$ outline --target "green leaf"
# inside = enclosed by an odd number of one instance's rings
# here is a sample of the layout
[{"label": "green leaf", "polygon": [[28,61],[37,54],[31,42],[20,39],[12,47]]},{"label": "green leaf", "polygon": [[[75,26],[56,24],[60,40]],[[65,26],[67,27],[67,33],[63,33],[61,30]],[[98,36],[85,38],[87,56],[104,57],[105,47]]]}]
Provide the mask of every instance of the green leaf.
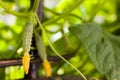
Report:
[{"label": "green leaf", "polygon": [[119,51],[120,47],[120,41],[115,38],[114,38],[110,36],[108,37],[107,33],[106,35],[105,33],[103,37],[103,33],[101,28],[98,24],[94,23],[88,23],[86,24],[79,25],[72,26],[69,28],[70,32],[77,36],[78,38],[82,43],[86,51],[94,64],[98,70],[101,74],[106,75],[107,79],[110,80],[120,80],[119,71],[120,73],[120,62],[119,64],[120,60],[119,58],[120,52],[119,54],[120,50]]},{"label": "green leaf", "polygon": [[115,57],[115,63],[114,61],[115,65],[116,73],[115,72],[114,75],[117,74],[115,75],[119,78],[116,80],[120,80],[120,37],[115,36],[108,33],[106,35],[108,36],[105,36],[109,39],[112,45],[114,57]]}]

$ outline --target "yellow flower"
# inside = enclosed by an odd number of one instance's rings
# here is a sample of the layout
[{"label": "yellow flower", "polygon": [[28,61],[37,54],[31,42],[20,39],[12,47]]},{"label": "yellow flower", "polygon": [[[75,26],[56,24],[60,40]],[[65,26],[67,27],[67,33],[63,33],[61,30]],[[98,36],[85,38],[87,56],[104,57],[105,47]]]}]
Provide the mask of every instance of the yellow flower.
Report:
[{"label": "yellow flower", "polygon": [[49,60],[45,60],[44,59],[43,64],[46,74],[46,76],[49,77],[51,76],[51,66],[49,62],[47,61]]},{"label": "yellow flower", "polygon": [[29,53],[25,53],[22,59],[22,63],[24,68],[25,74],[28,74],[29,70],[30,62],[30,57]]}]

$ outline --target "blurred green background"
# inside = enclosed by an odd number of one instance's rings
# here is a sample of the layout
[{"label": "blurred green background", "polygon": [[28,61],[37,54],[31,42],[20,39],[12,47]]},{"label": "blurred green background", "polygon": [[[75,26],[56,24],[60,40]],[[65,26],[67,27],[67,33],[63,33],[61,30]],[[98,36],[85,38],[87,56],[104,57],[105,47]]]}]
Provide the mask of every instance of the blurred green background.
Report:
[{"label": "blurred green background", "polygon": [[[116,34],[114,35],[119,35],[120,27],[120,22],[119,24],[120,18],[120,0],[44,0],[44,4],[43,11],[44,13],[42,22],[45,29],[49,36],[49,38],[53,43],[56,50],[62,55],[66,54],[70,55],[70,53],[75,51],[78,46],[80,46],[79,50],[75,53],[74,52],[75,56],[70,59],[69,61],[82,72],[85,76],[90,77],[104,78],[104,75],[101,75],[96,69],[91,61],[83,48],[79,42],[79,40],[71,34],[70,33],[68,29],[70,25],[79,24],[81,24],[87,22],[95,22],[99,24],[105,29],[111,33]],[[18,17],[8,13],[0,6],[0,58],[1,60],[6,59],[10,59],[21,58],[23,53],[21,52],[23,51],[22,46],[22,32],[24,27],[27,20],[28,19],[26,19],[22,17]],[[0,68],[0,79],[2,80],[19,79],[24,77],[24,73],[23,68],[22,66],[12,66],[10,67]],[[29,12],[30,2],[32,1],[28,0],[2,0],[9,9],[12,10],[26,14]],[[52,70],[53,76],[62,75],[66,76],[67,75],[75,76],[79,76],[79,74],[67,64],[63,61],[60,62],[56,64],[52,64]],[[52,52],[52,51],[48,45],[48,43],[45,36],[43,36],[44,44],[45,42],[47,52],[49,56],[57,55]],[[42,65],[40,65],[39,70],[39,76],[45,76],[45,74]],[[81,2],[82,3],[77,4],[77,2]],[[76,3],[77,6],[73,7]]]}]

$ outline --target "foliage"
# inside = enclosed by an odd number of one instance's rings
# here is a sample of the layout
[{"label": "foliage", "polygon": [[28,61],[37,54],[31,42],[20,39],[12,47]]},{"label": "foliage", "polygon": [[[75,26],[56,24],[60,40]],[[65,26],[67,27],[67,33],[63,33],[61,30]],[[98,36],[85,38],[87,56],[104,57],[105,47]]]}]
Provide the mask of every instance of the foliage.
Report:
[{"label": "foliage", "polygon": [[[119,21],[120,19],[120,12],[119,8],[120,0],[66,0],[44,0],[44,5],[43,9],[44,13],[42,23],[42,27],[43,25],[44,29],[48,36],[48,39],[52,42],[54,50],[55,49],[61,55],[68,55],[75,54],[75,56],[70,59],[69,62],[74,65],[74,67],[78,68],[85,76],[90,77],[105,78],[105,77],[109,80],[120,80],[120,76],[119,78],[120,72],[120,62],[119,64],[120,58],[119,54],[120,43],[119,39],[120,39],[119,35],[120,27]],[[36,10],[36,5],[34,5],[34,8],[31,8],[32,0],[0,0],[0,59],[8,59],[21,58],[23,54],[23,49],[22,42],[23,38],[22,36],[25,25],[27,23],[28,19],[33,12],[32,11]],[[1,67],[0,72],[0,78],[7,79],[14,79],[23,78],[24,71],[23,70],[23,66],[18,69],[19,65],[14,67],[7,67],[3,69]],[[58,75],[72,75],[79,76],[75,69],[72,68],[65,62],[62,61],[57,64],[52,64],[52,72],[53,76]],[[51,56],[56,55],[54,51],[52,50],[46,37],[44,32],[43,30],[42,38],[46,48],[47,56]],[[40,76],[44,76],[43,70],[40,64],[39,73]],[[35,29],[37,31],[41,30],[41,26]],[[18,73],[18,77],[13,77],[16,75],[16,71]]]},{"label": "foliage", "polygon": [[120,43],[119,41],[119,37],[114,36],[110,34],[108,36],[108,33],[106,34],[102,31],[100,26],[94,23],[87,23],[89,24],[77,25],[73,27],[70,27],[70,31],[74,34],[80,39],[83,44],[83,45],[86,50],[86,51],[94,64],[98,70],[102,74],[107,76],[108,80],[112,80],[115,79],[119,80],[120,78],[118,75],[119,75],[119,70],[120,72],[119,67],[120,67],[119,64],[119,58],[118,58],[120,54],[119,53],[119,46],[118,44]]}]

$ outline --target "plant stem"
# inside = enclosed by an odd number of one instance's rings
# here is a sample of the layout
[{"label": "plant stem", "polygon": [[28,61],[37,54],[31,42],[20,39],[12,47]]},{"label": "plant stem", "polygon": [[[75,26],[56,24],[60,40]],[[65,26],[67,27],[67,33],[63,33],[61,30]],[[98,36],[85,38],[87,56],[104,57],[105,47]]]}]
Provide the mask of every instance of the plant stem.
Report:
[{"label": "plant stem", "polygon": [[[70,43],[69,39],[68,38],[65,33],[64,28],[64,24],[60,26],[62,26],[61,32],[63,37],[63,40],[64,38],[66,45],[67,43],[67,51],[69,51],[73,49],[71,44]],[[64,21],[65,23],[65,18]]]},{"label": "plant stem", "polygon": [[62,18],[63,18],[71,12],[83,2],[85,0],[78,0],[78,2],[74,2],[76,3],[72,6],[70,7],[72,8],[67,9],[63,14],[53,19],[51,19],[48,21],[44,23],[43,22],[43,26],[45,26],[53,23],[61,19]]},{"label": "plant stem", "polygon": [[37,12],[40,1],[41,0],[35,0],[34,5],[32,11],[33,12]]},{"label": "plant stem", "polygon": [[83,80],[87,80],[87,79],[77,68],[68,61],[57,52],[54,48],[48,37],[46,32],[43,27],[38,18],[37,13],[35,13],[36,18],[39,24],[39,25],[41,28],[43,32],[46,37],[49,44],[52,50],[62,59],[74,69],[85,79]]},{"label": "plant stem", "polygon": [[[6,13],[9,13],[18,17],[28,18],[30,14],[31,13],[22,13],[14,11],[10,11],[10,10]],[[29,15],[26,15],[27,14]]]},{"label": "plant stem", "polygon": [[0,0],[0,5],[5,11],[6,12],[8,13],[19,17],[28,18],[30,14],[27,13],[29,15],[25,15],[27,14],[25,13],[22,13],[10,10],[9,9],[2,0]]},{"label": "plant stem", "polygon": [[87,22],[91,22],[94,18],[96,15],[100,10],[101,9],[105,6],[104,5],[107,1],[108,0],[104,0],[101,4],[100,1],[98,3],[96,7],[97,8],[93,10],[95,11],[93,11],[91,16],[90,17],[89,21]]},{"label": "plant stem", "polygon": [[[44,7],[44,9],[54,14],[60,16],[58,15],[63,15],[60,13],[58,13],[54,11],[53,10],[46,7]],[[68,15],[76,18],[77,18],[82,21],[84,22],[84,20],[82,19],[83,18],[75,14],[71,13]]]}]

